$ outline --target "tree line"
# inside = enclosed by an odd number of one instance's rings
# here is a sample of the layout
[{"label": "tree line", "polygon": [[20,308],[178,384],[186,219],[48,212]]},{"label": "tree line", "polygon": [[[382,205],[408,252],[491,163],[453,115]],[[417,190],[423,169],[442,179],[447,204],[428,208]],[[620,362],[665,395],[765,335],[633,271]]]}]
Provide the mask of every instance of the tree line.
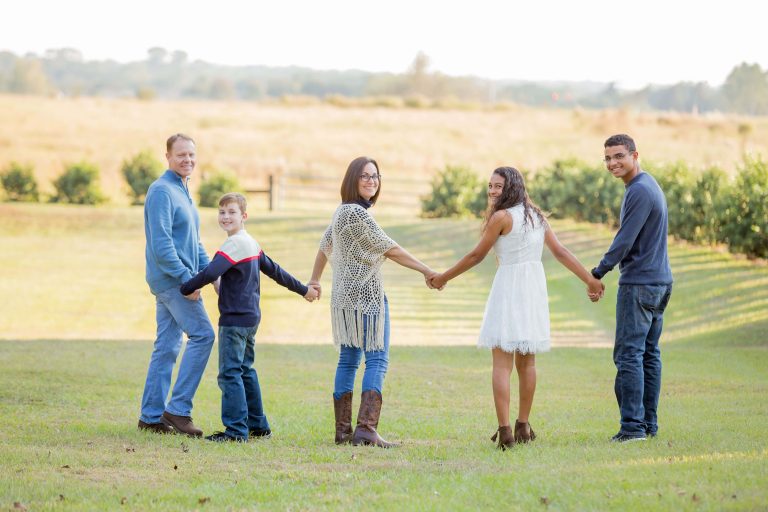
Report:
[{"label": "tree line", "polygon": [[7,51],[0,52],[0,92],[39,95],[132,97],[143,99],[214,99],[263,100],[293,96],[305,96],[344,105],[344,99],[379,98],[374,105],[424,107],[462,104],[479,106],[507,102],[538,106],[601,108],[631,107],[638,109],[692,112],[720,111],[751,115],[768,115],[768,72],[757,64],[741,63],[734,67],[721,87],[713,87],[705,82],[680,82],[674,85],[654,86],[632,91],[621,90],[613,83],[589,82],[539,82],[485,79],[471,76],[451,76],[430,70],[430,58],[421,52],[403,73],[376,73],[357,70],[317,70],[301,67],[225,66],[197,60],[190,61],[186,52],[155,47],[149,49],[145,61],[127,62],[85,60],[78,50],[70,48],[50,49],[42,55],[30,54],[19,56]]}]

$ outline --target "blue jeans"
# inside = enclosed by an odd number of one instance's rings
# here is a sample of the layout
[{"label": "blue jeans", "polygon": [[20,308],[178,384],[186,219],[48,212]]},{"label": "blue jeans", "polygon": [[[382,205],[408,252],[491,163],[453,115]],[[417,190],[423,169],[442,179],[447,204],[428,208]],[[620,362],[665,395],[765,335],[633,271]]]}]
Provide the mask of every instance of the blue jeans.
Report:
[{"label": "blue jeans", "polygon": [[[365,356],[365,369],[362,382],[362,391],[375,390],[381,394],[385,375],[388,367],[389,355],[390,321],[388,303],[385,295],[384,302],[384,350],[370,351],[365,351],[361,348],[346,346],[341,346],[338,363],[336,371],[333,397],[338,400],[343,394],[353,391],[356,374],[363,355]],[[369,322],[364,320],[363,331],[367,332]]]},{"label": "blue jeans", "polygon": [[655,435],[658,429],[657,412],[661,383],[661,371],[662,367],[659,344],[663,323],[663,314],[671,295],[672,285],[619,285],[616,312],[616,336],[613,357],[617,370],[615,382],[615,392],[621,415],[621,427],[619,433],[634,436]]},{"label": "blue jeans", "polygon": [[269,424],[264,413],[261,392],[257,373],[253,367],[255,356],[255,335],[258,327],[219,326],[219,366],[218,383],[222,393],[222,422],[225,427],[225,434],[246,441],[250,430],[270,430]]},{"label": "blue jeans", "polygon": [[[181,295],[178,286],[156,294],[156,311],[157,335],[150,361],[142,399],[140,419],[147,423],[158,423],[164,411],[181,416],[191,416],[192,400],[199,384],[210,354],[214,339],[214,332],[201,299],[193,302]],[[182,333],[187,333],[188,341],[181,361],[177,378],[170,399],[168,399],[173,369],[182,345]]]}]

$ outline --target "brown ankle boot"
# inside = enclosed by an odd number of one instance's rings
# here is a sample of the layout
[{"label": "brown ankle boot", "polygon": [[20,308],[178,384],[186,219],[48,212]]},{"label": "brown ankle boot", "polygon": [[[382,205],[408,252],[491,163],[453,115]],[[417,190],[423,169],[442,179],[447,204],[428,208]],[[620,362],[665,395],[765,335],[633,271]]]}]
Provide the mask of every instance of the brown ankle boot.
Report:
[{"label": "brown ankle boot", "polygon": [[352,443],[355,447],[361,444],[377,446],[383,448],[387,448],[396,447],[396,444],[388,442],[378,435],[376,430],[379,420],[382,403],[382,398],[381,394],[374,390],[369,390],[362,393],[360,407],[357,419],[357,424],[352,437]]},{"label": "brown ankle boot", "polygon": [[515,425],[514,435],[514,439],[516,443],[527,443],[536,439],[536,436],[529,423],[527,422],[521,422],[516,420]]},{"label": "brown ankle boot", "polygon": [[505,426],[499,426],[498,430],[490,439],[495,442],[498,437],[498,443],[497,448],[503,451],[507,449],[511,449],[515,443],[515,439],[513,435],[511,427],[509,425]]},{"label": "brown ankle boot", "polygon": [[338,399],[334,399],[335,425],[336,429],[335,440],[335,444],[345,444],[351,441],[353,432],[351,426],[352,404],[353,392],[347,392]]}]

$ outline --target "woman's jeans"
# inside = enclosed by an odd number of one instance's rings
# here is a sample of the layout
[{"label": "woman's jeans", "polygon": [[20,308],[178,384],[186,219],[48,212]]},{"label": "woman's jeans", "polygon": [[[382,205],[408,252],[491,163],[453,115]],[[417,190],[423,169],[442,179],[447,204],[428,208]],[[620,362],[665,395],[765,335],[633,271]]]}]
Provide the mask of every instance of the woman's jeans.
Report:
[{"label": "woman's jeans", "polygon": [[[356,373],[363,355],[365,356],[365,369],[362,382],[362,391],[375,390],[381,395],[385,376],[388,366],[390,323],[388,303],[385,295],[384,302],[384,350],[370,351],[365,351],[361,348],[346,346],[341,346],[334,384],[334,398],[338,400],[343,394],[353,391]],[[367,332],[369,321],[364,321],[363,330]]]},{"label": "woman's jeans", "polygon": [[[202,299],[193,301],[185,298],[180,292],[178,286],[156,294],[156,311],[157,335],[150,361],[141,404],[141,421],[152,424],[160,422],[164,411],[181,416],[191,416],[192,400],[197,389],[206,366],[214,340],[214,331],[203,305]],[[182,345],[182,333],[187,333],[188,341],[181,362],[171,398],[167,403],[173,369]]]},{"label": "woman's jeans", "polygon": [[616,312],[616,338],[613,356],[617,371],[615,382],[615,392],[621,415],[621,423],[620,434],[641,437],[648,435],[655,435],[658,429],[657,412],[661,383],[661,361],[659,344],[663,323],[663,314],[671,295],[672,285],[619,285]]},{"label": "woman's jeans", "polygon": [[251,430],[270,430],[269,424],[264,413],[261,392],[257,373],[253,367],[255,356],[255,335],[258,327],[219,326],[219,366],[218,383],[222,393],[222,404],[221,413],[226,435],[242,440],[247,440]]}]

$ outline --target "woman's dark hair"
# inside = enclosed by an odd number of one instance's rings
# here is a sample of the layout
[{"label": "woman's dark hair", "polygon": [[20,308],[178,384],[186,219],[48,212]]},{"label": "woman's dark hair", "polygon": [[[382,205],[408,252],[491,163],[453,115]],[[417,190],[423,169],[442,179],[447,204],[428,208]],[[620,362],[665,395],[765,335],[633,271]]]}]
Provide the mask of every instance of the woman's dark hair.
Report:
[{"label": "woman's dark hair", "polygon": [[[359,181],[365,167],[368,163],[372,163],[376,167],[376,171],[380,177],[379,167],[376,161],[368,157],[362,156],[353,160],[349,165],[342,182],[340,190],[342,203],[348,203],[355,202],[363,199],[359,193]],[[375,204],[381,192],[381,179],[379,179],[377,193],[370,198],[370,203]]]},{"label": "woman's dark hair", "polygon": [[504,210],[522,204],[524,208],[524,215],[525,221],[533,225],[533,211],[543,225],[547,224],[545,217],[540,209],[529,197],[526,191],[524,180],[522,175],[515,167],[499,167],[492,172],[502,177],[505,181],[502,192],[495,201],[490,202],[486,211],[485,224],[487,224],[493,214],[500,210]]}]

